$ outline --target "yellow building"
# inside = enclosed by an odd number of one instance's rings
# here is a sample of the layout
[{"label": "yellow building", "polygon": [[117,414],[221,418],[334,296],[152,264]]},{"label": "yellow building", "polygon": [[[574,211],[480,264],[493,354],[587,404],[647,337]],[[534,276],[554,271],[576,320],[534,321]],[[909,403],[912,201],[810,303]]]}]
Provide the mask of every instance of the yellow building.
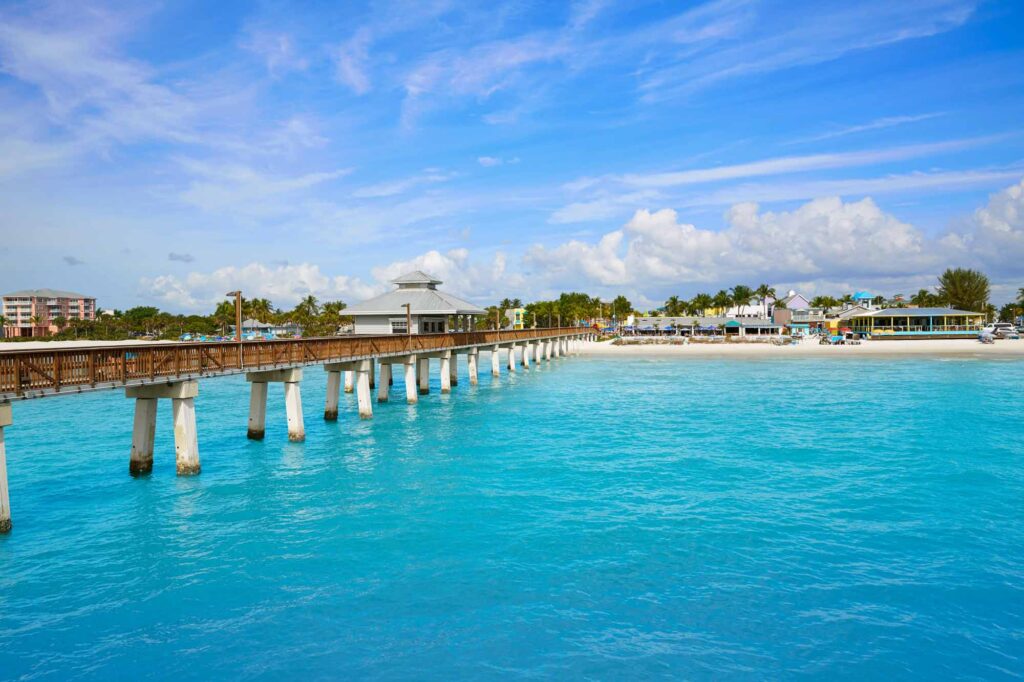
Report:
[{"label": "yellow building", "polygon": [[869,312],[852,317],[846,321],[849,328],[855,332],[869,334],[876,339],[970,338],[976,336],[984,324],[985,316],[981,313],[943,308],[888,308]]}]

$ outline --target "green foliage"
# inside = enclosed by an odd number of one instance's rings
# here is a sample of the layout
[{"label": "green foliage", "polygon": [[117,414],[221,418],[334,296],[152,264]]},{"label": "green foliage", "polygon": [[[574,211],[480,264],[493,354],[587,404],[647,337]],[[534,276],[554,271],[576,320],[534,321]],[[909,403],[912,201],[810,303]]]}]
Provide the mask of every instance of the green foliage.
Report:
[{"label": "green foliage", "polygon": [[938,294],[942,300],[955,308],[975,312],[985,312],[989,303],[990,285],[988,278],[982,273],[975,270],[963,268],[948,269],[939,277]]}]

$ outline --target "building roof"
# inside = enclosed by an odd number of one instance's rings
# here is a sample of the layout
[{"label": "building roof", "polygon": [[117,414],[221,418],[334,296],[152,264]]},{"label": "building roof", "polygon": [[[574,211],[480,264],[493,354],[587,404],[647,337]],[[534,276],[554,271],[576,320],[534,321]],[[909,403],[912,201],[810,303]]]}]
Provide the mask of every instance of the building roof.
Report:
[{"label": "building roof", "polygon": [[17,291],[2,295],[4,298],[11,297],[27,297],[50,298],[70,298],[72,299],[93,298],[93,297],[73,292],[67,291],[43,288],[45,289],[34,289]]},{"label": "building roof", "polygon": [[404,274],[390,281],[398,285],[437,285],[443,283],[441,280],[438,280],[427,274],[418,270]]},{"label": "building roof", "polygon": [[677,327],[700,327],[734,325],[748,328],[762,327],[771,327],[775,328],[782,327],[770,320],[758,318],[712,317],[694,317],[690,316],[668,317],[645,317],[635,318],[635,326],[651,326],[656,325],[661,329],[665,329],[670,326]]},{"label": "building roof", "polygon": [[851,297],[855,300],[871,300],[875,297],[867,291],[861,291],[856,293]]},{"label": "building roof", "polygon": [[486,311],[471,303],[435,288],[442,282],[420,271],[414,271],[391,281],[400,288],[346,308],[345,315],[405,315],[405,304],[409,304],[413,315],[431,314],[436,315],[485,315]]},{"label": "building roof", "polygon": [[971,316],[976,316],[983,315],[983,313],[966,311],[957,309],[932,307],[934,308],[889,308],[873,311],[869,311],[856,316],[860,317],[934,317],[955,315],[960,316],[966,315]]},{"label": "building roof", "polygon": [[809,299],[794,291],[792,291],[785,296],[777,300],[787,306],[791,301],[798,297],[807,300]]}]

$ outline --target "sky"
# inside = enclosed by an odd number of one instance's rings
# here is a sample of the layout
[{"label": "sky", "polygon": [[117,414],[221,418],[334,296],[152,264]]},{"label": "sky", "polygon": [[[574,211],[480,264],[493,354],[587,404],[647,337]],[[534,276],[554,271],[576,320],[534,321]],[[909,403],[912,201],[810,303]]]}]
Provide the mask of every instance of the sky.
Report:
[{"label": "sky", "polygon": [[890,296],[932,286],[945,267],[976,267],[991,276],[994,303],[1009,301],[1024,281],[1024,4],[1013,0],[799,1],[795,0],[458,2],[442,0],[379,2],[4,2],[0,10],[0,291],[46,287],[86,292],[109,310],[151,304],[173,312],[207,312],[236,287],[287,309],[307,294],[353,303],[389,289],[388,279],[417,268],[444,280],[443,288],[484,305],[505,297],[539,300],[570,289],[609,298],[623,293],[639,307],[741,284],[837,295],[863,289]]}]

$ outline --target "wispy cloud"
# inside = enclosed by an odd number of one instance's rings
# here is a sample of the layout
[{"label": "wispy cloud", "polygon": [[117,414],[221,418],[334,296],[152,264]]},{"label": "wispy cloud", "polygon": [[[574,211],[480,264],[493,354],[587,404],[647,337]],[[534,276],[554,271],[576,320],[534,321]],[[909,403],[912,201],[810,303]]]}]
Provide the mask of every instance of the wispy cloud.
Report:
[{"label": "wispy cloud", "polygon": [[839,128],[831,131],[790,141],[786,144],[793,144],[820,141],[871,131],[895,127],[927,120],[945,115],[944,111],[917,115],[895,116],[879,118],[867,123]]},{"label": "wispy cloud", "polygon": [[73,267],[85,264],[85,261],[77,257],[69,255],[65,255],[62,259],[66,264]]},{"label": "wispy cloud", "polygon": [[191,263],[196,259],[190,254],[186,253],[182,253],[170,252],[168,255],[168,260],[174,262]]}]

